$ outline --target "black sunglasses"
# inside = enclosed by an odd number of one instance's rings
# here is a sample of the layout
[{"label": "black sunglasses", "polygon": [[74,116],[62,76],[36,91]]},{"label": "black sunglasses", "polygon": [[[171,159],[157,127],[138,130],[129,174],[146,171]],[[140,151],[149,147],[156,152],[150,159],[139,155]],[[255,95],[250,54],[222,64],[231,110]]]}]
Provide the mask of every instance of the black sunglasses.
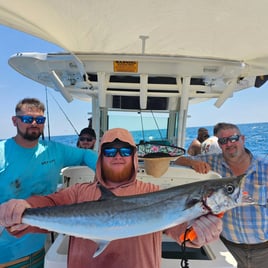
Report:
[{"label": "black sunglasses", "polygon": [[86,138],[88,137],[79,137],[79,141],[84,142],[84,141],[91,142],[93,141],[93,138],[92,137]]},{"label": "black sunglasses", "polygon": [[122,147],[120,148],[106,148],[102,150],[103,155],[107,157],[115,157],[118,152],[119,152],[120,156],[123,157],[127,157],[131,156],[133,152],[133,148],[129,147]]},{"label": "black sunglasses", "polygon": [[21,121],[26,124],[32,124],[34,120],[36,123],[37,124],[43,124],[45,123],[46,117],[42,116],[32,117],[34,116],[26,115],[16,115],[16,117],[20,118]]},{"label": "black sunglasses", "polygon": [[232,136],[220,138],[218,138],[218,143],[222,145],[224,145],[228,143],[229,140],[231,143],[237,142],[239,139],[241,135],[232,135]]}]

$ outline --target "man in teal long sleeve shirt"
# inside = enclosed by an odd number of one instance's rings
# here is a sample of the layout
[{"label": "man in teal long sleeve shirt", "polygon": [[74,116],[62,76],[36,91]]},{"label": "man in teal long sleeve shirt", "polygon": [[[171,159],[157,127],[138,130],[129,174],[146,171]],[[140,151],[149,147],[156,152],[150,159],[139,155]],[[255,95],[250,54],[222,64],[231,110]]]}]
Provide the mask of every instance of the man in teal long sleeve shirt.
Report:
[{"label": "man in teal long sleeve shirt", "polygon": [[[17,132],[16,136],[0,142],[0,188],[1,192],[0,199],[0,203],[5,202],[12,198],[26,198],[35,195],[46,195],[55,192],[59,179],[59,175],[62,168],[67,166],[82,165],[86,165],[95,171],[97,157],[97,153],[91,150],[80,149],[51,141],[39,141],[39,138],[43,132],[45,121],[44,113],[45,107],[39,100],[31,98],[26,98],[18,103],[15,110],[16,115],[12,117],[13,124],[17,128]],[[29,234],[19,239],[12,236],[3,229],[0,235],[0,266],[9,267],[20,267],[20,263],[27,266],[36,268],[43,267],[44,252],[43,250],[46,238],[46,234]]]}]

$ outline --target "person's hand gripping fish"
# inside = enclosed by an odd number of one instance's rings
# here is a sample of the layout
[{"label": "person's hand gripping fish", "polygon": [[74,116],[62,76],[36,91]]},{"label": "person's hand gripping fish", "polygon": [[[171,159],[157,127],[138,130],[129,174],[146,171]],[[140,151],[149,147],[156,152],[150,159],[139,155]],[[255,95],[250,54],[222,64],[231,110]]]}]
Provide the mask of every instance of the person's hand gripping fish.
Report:
[{"label": "person's hand gripping fish", "polygon": [[191,247],[200,247],[209,241],[217,240],[222,230],[222,222],[221,218],[223,217],[224,213],[220,213],[216,215],[212,214],[209,214],[199,218],[192,222],[191,226],[187,229],[185,233],[181,234],[179,238],[180,242],[182,243],[185,241],[187,245],[191,245]]},{"label": "person's hand gripping fish", "polygon": [[1,218],[0,225],[1,226],[6,226],[7,229],[11,232],[17,231],[21,231],[28,227],[28,224],[22,224],[21,222],[23,213],[27,208],[31,208],[30,204],[26,201],[21,199],[22,200],[18,200],[12,199],[10,201],[0,206],[0,215],[5,215],[5,217]]}]

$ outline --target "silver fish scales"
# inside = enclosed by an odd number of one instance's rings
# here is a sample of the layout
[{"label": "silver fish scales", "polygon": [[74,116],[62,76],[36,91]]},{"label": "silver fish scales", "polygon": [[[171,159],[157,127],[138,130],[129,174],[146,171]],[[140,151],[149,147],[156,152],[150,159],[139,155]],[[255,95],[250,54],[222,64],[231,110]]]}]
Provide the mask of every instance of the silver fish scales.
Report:
[{"label": "silver fish scales", "polygon": [[119,197],[100,185],[102,196],[100,200],[61,206],[27,209],[24,213],[22,221],[24,223],[51,231],[93,240],[99,244],[99,249],[95,254],[95,256],[99,255],[112,240],[142,235],[166,229],[182,223],[187,222],[206,214],[210,213],[217,214],[242,205],[253,204],[253,200],[246,194],[242,191],[241,187],[243,178],[229,178],[213,179],[186,184],[155,192],[137,195]]}]

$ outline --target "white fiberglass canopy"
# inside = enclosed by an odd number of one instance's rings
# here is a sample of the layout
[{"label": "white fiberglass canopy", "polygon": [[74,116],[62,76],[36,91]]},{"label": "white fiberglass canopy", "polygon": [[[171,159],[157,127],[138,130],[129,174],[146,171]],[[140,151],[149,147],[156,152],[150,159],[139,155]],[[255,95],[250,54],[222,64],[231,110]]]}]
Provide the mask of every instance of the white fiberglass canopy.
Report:
[{"label": "white fiberglass canopy", "polygon": [[[9,63],[13,68],[27,77],[61,92],[67,101],[77,98],[87,101],[93,101],[93,107],[124,109],[133,104],[133,109],[152,110],[166,110],[175,112],[179,111],[179,129],[185,129],[188,104],[213,98],[217,99],[215,104],[218,108],[236,91],[254,86],[259,87],[268,79],[268,0],[168,0],[164,1],[154,0],[77,0],[14,0],[10,1],[0,0],[0,23],[43,39],[62,47],[66,53],[19,53],[10,58]],[[183,143],[183,132],[179,137],[179,145]],[[94,118],[100,118],[97,113]]]},{"label": "white fiberglass canopy", "polygon": [[[138,54],[143,53],[161,55],[178,55],[182,56],[218,58],[248,62],[259,58],[266,59],[268,55],[268,18],[267,14],[268,4],[267,0],[200,0],[168,0],[164,1],[154,0],[93,0],[14,0],[10,1],[0,0],[0,23],[41,38],[57,45],[72,53],[103,53]],[[260,61],[267,67],[267,62]]]}]

